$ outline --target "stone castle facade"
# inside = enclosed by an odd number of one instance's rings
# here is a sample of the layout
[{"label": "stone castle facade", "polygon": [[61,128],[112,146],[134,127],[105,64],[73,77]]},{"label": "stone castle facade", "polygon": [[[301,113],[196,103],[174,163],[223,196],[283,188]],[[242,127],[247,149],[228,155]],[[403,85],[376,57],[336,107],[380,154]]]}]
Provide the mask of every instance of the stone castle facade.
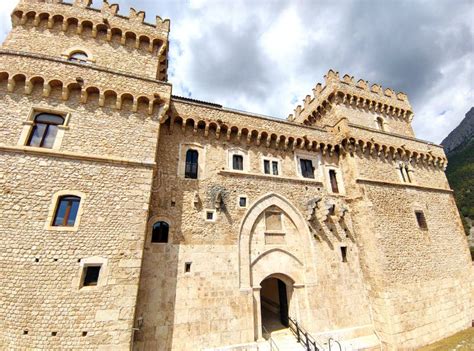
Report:
[{"label": "stone castle facade", "polygon": [[117,14],[118,6],[104,2],[101,9],[90,8],[90,0],[75,0],[73,4],[55,0],[22,0],[12,14],[13,28],[3,44],[0,57],[0,236],[0,348],[6,350],[196,350],[222,348],[251,350],[264,349],[266,311],[277,314],[282,324],[296,322],[323,343],[332,336],[348,347],[352,340],[366,340],[364,347],[411,350],[469,327],[474,319],[472,265],[465,235],[445,174],[446,160],[442,147],[415,138],[411,125],[413,112],[405,94],[331,71],[287,120],[274,119],[172,95],[172,85],[167,81],[169,21],[157,17],[154,24],[144,23],[144,13],[131,9],[129,18]]}]

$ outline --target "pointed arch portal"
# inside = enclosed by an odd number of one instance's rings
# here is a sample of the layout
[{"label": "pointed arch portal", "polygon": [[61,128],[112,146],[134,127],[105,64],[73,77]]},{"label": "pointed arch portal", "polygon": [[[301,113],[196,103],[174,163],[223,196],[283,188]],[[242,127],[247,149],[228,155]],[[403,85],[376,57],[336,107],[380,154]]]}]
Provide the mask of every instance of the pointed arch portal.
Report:
[{"label": "pointed arch portal", "polygon": [[[289,315],[299,319],[303,311],[307,310],[306,305],[307,301],[305,287],[307,277],[314,277],[311,266],[305,263],[310,255],[313,243],[310,239],[310,232],[301,213],[285,198],[279,194],[271,193],[263,196],[259,199],[249,208],[241,224],[239,239],[239,283],[242,291],[252,291],[253,297],[254,322],[255,340],[261,339],[263,335],[262,330],[263,325],[262,320],[268,321],[270,329],[275,321],[283,327],[287,325]],[[299,240],[303,243],[307,251],[297,255],[289,250],[286,244],[272,245],[267,245],[257,254],[252,252],[253,235],[262,235],[256,233],[257,222],[262,220],[262,216],[266,210],[275,208],[282,212],[295,229]]]}]

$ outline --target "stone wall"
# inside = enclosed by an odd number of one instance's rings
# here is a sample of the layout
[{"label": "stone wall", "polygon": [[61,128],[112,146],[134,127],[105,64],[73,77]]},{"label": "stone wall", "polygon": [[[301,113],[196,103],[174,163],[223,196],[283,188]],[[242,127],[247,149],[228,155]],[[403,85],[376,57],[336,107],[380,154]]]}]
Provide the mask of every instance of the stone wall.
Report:
[{"label": "stone wall", "polygon": [[[137,349],[182,350],[193,348],[210,347],[253,342],[255,338],[255,314],[251,290],[242,289],[239,264],[240,227],[244,217],[253,212],[251,208],[268,194],[276,194],[284,198],[301,213],[305,213],[307,202],[317,196],[328,197],[325,164],[337,166],[336,159],[329,156],[321,158],[321,164],[316,164],[316,180],[304,179],[297,175],[296,151],[278,151],[265,147],[240,145],[215,139],[214,133],[205,138],[200,132],[194,136],[191,131],[183,135],[181,128],[161,127],[158,149],[167,151],[158,154],[157,164],[158,170],[154,183],[137,313],[138,318],[143,318],[143,328],[137,335],[135,344]],[[265,243],[264,220],[259,216],[252,232],[253,240],[248,250],[254,262],[261,254],[279,248],[298,257],[305,264],[301,271],[296,270],[292,278],[298,275],[305,276],[305,287],[294,293],[293,305],[298,304],[298,309],[290,307],[290,313],[314,333],[328,332],[336,335],[341,328],[365,328],[371,321],[358,255],[358,249],[348,220],[346,225],[330,222],[314,229],[317,233],[316,238],[306,230],[307,235],[293,227],[293,219],[286,217],[286,238],[284,243]],[[205,169],[198,180],[185,179],[178,175],[180,149],[184,144],[199,145],[203,150],[199,159]],[[228,151],[237,147],[244,149],[249,159],[249,169],[243,172],[229,170]],[[170,244],[151,243],[151,225],[159,219],[170,223]],[[206,209],[214,209],[214,193],[222,189],[225,209],[217,211],[215,223],[204,220]],[[262,164],[264,156],[281,160],[281,176],[263,175]],[[348,262],[342,262],[340,246],[348,246]],[[247,208],[239,208],[238,198],[244,194],[247,198]],[[279,272],[278,261],[270,261],[268,268]],[[184,272],[186,262],[192,262],[190,274]],[[253,286],[258,287],[261,281],[254,281]]]}]

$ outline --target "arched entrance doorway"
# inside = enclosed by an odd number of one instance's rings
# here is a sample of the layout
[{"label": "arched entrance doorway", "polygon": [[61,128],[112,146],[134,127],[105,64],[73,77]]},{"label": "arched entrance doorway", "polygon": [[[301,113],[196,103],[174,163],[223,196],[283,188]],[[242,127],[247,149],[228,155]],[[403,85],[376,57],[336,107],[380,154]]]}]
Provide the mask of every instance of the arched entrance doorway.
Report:
[{"label": "arched entrance doorway", "polygon": [[287,328],[289,325],[289,307],[292,291],[292,287],[287,285],[284,281],[274,276],[265,279],[261,282],[260,299],[262,326],[263,335],[279,330]]}]

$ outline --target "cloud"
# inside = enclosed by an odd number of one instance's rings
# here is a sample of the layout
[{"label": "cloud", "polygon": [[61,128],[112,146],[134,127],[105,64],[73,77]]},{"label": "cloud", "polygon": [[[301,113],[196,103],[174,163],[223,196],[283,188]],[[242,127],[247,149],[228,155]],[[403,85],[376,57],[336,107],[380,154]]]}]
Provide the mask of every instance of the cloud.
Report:
[{"label": "cloud", "polygon": [[[215,0],[119,0],[121,14],[127,15],[130,6],[147,12],[147,21],[153,23],[155,14],[171,19],[170,76],[174,94],[220,103],[226,106],[284,118],[294,109],[296,103],[304,98],[330,68],[392,88],[407,93],[415,111],[414,128],[419,138],[440,142],[459,122],[473,104],[474,64],[474,4],[472,0],[430,1],[387,0],[383,1],[276,0],[268,1],[236,0],[231,1]],[[0,33],[5,34],[9,26],[9,14],[13,6],[10,1],[0,3]]]}]

